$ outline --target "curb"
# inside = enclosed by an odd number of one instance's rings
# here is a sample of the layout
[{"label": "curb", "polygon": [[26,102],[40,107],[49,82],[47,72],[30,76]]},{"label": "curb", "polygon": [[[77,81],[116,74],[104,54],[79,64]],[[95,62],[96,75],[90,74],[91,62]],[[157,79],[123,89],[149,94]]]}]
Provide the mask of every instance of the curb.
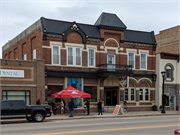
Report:
[{"label": "curb", "polygon": [[[120,118],[131,117],[137,117],[152,116],[159,116],[174,115],[180,115],[178,114],[141,114],[143,115],[139,114],[140,115],[136,114],[138,115],[123,115],[107,116],[100,116],[84,117],[85,116],[81,117],[65,118],[61,119],[63,118],[56,118],[48,119],[48,118],[43,121],[46,122],[58,120],[68,120],[83,119],[93,119],[108,118],[117,118],[118,116],[118,118],[122,117]],[[5,121],[1,121],[1,124],[9,124],[24,123],[38,123],[36,122],[29,122],[25,119],[20,120],[18,119],[19,120]]]}]

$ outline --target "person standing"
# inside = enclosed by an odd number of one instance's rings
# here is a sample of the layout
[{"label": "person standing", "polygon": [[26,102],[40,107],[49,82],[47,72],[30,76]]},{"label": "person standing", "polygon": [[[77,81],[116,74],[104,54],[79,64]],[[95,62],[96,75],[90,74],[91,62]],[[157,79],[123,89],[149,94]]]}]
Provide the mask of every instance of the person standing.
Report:
[{"label": "person standing", "polygon": [[102,108],[102,103],[100,99],[98,102],[98,110],[99,114],[97,115],[100,115],[100,112],[102,116],[102,110],[101,112]]},{"label": "person standing", "polygon": [[64,104],[64,113],[65,115],[65,110],[66,102],[63,100],[62,100]]},{"label": "person standing", "polygon": [[56,109],[55,105],[53,101],[49,101],[51,102],[48,104],[52,106],[53,114],[56,115]]},{"label": "person standing", "polygon": [[40,105],[40,99],[38,99],[36,103],[36,105]]},{"label": "person standing", "polygon": [[87,110],[87,115],[89,115],[89,106],[90,104],[88,100],[87,99],[85,103]]},{"label": "person standing", "polygon": [[64,114],[64,103],[62,99],[60,106],[61,110],[61,114]]},{"label": "person standing", "polygon": [[70,116],[68,117],[73,117],[73,115],[74,103],[72,99],[71,100],[69,104]]}]

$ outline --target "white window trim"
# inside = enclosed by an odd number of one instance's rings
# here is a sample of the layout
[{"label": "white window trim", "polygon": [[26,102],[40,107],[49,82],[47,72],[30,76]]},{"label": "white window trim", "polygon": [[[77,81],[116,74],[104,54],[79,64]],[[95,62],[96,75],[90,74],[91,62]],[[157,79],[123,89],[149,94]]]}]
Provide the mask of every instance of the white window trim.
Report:
[{"label": "white window trim", "polygon": [[[82,66],[82,48],[81,47],[77,47],[67,46],[67,51],[66,49],[67,55],[66,54],[67,61],[66,65],[71,66]],[[79,48],[80,50],[81,61],[81,65],[76,65],[76,48]],[[68,64],[68,48],[72,48],[73,56],[73,64]]]},{"label": "white window trim", "polygon": [[[115,66],[116,62],[116,55],[110,54],[108,54],[107,57],[107,64],[108,64],[108,56],[114,56],[114,70],[113,71],[117,70],[116,69],[116,64]],[[108,69],[108,65],[107,65],[107,69]],[[111,68],[110,70],[112,70]]]},{"label": "white window trim", "polygon": [[[88,57],[88,67],[95,67],[96,63],[96,53],[94,48],[88,48],[88,55],[87,53]],[[94,65],[92,66],[89,65],[89,50],[94,50]]]},{"label": "white window trim", "polygon": [[[51,59],[52,65],[61,65],[61,59],[60,50],[60,46],[58,45],[51,45],[52,49],[51,47]],[[58,47],[59,53],[59,64],[53,64],[53,48],[54,46]]]},{"label": "white window trim", "polygon": [[[140,94],[139,97],[139,101],[150,101],[150,89],[147,87],[143,87],[145,88],[138,88],[140,89],[138,90],[143,89],[143,100],[140,100]],[[145,91],[145,89],[148,89],[148,95],[147,93],[148,97],[148,100],[145,99],[145,94],[146,96]]]},{"label": "white window trim", "polygon": [[128,52],[128,54],[127,58],[128,56],[127,60],[128,66],[129,64],[129,53],[133,53],[134,55],[134,68],[131,69],[135,69],[136,65],[135,64],[135,56],[136,58],[135,52]]},{"label": "white window trim", "polygon": [[[140,69],[147,70],[147,53],[140,53]],[[146,58],[146,68],[141,68],[141,54],[145,54]]]},{"label": "white window trim", "polygon": [[34,49],[33,52],[33,60],[36,59],[36,49]]},{"label": "white window trim", "polygon": [[27,60],[27,54],[24,54],[24,60]]}]

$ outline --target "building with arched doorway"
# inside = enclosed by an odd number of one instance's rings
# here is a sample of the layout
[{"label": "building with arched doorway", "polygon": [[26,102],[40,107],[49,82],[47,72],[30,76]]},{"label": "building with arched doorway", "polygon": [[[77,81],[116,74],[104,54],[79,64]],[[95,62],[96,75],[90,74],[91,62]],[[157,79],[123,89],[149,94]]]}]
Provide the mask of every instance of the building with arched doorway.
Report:
[{"label": "building with arched doorway", "polygon": [[[155,103],[155,82],[156,78],[155,71],[155,59],[156,43],[153,31],[149,32],[142,31],[128,30],[126,26],[119,18],[116,14],[106,13],[102,13],[95,23],[94,25],[84,24],[79,23],[48,19],[43,17],[33,24],[19,35],[3,46],[3,59],[23,59],[27,60],[40,59],[45,59],[45,85],[46,97],[46,101],[51,100],[50,95],[54,88],[61,90],[71,85],[83,91],[91,94],[91,108],[95,107],[99,99],[101,99],[104,106],[114,106],[117,104],[124,106],[124,101],[126,101],[126,105],[130,111],[147,111],[152,110],[152,107]],[[82,99],[75,99],[78,106],[83,106],[84,104]]]}]

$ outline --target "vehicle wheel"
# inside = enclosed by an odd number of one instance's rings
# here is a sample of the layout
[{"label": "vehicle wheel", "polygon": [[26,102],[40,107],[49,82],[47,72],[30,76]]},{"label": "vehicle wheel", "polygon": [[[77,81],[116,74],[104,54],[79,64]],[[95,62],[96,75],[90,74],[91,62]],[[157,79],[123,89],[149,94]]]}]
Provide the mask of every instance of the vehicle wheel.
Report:
[{"label": "vehicle wheel", "polygon": [[36,112],[33,118],[34,121],[37,122],[42,122],[44,119],[44,115],[42,113],[38,112],[37,114]]},{"label": "vehicle wheel", "polygon": [[25,118],[28,120],[26,121],[33,122],[33,119],[30,117]]}]

